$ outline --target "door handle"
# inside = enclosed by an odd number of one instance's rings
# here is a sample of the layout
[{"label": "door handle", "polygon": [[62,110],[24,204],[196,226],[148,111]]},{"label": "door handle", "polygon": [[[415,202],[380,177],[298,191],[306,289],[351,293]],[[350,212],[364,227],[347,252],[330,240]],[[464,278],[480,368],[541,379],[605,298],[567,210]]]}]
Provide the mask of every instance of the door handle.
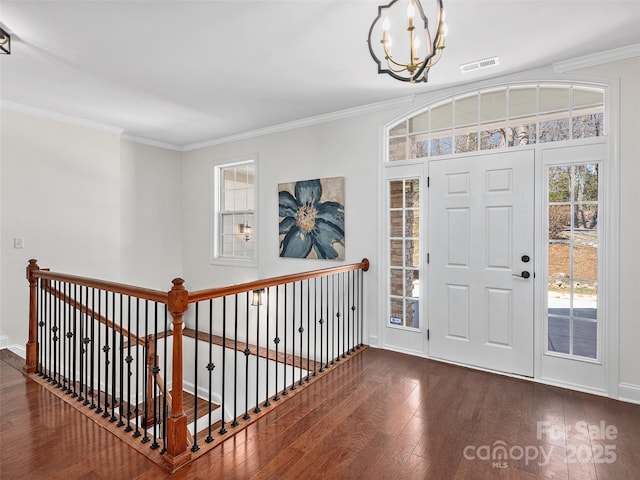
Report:
[{"label": "door handle", "polygon": [[513,274],[511,275],[527,279],[530,278],[530,272],[526,271],[522,271],[521,274]]}]

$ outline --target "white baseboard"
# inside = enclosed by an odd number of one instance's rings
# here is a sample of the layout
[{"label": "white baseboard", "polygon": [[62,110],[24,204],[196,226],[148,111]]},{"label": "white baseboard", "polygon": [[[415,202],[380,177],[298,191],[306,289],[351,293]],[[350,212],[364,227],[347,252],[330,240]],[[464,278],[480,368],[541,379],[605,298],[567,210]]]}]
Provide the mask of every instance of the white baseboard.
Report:
[{"label": "white baseboard", "polygon": [[633,403],[640,404],[640,386],[638,385],[624,383],[620,383],[618,389],[618,399],[622,401]]},{"label": "white baseboard", "polygon": [[3,349],[8,347],[8,337],[3,335],[4,336],[0,336],[0,349]]},{"label": "white baseboard", "polygon": [[26,349],[24,346],[16,345],[11,345],[7,347],[11,352],[12,352],[24,359],[26,359]]},{"label": "white baseboard", "polygon": [[378,335],[373,335],[373,334],[369,336],[369,346],[375,347],[375,348],[379,347],[379,342]]}]

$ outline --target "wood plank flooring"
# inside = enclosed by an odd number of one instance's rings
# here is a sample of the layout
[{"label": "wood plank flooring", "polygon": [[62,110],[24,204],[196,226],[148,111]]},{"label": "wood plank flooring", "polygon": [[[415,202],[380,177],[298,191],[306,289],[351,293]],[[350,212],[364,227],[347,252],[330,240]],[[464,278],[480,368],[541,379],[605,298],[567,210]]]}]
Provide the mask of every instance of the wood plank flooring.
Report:
[{"label": "wood plank flooring", "polygon": [[566,479],[629,480],[640,479],[640,406],[395,353],[370,348],[321,378],[226,442],[171,475],[14,368],[0,354],[0,478],[5,479],[220,479],[451,479]]}]

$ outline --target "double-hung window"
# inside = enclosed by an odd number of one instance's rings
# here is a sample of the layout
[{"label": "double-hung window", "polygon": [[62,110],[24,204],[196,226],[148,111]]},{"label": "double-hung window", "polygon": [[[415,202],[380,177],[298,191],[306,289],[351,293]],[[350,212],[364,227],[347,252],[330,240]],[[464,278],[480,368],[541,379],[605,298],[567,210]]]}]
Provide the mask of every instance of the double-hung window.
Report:
[{"label": "double-hung window", "polygon": [[212,263],[229,264],[253,266],[257,265],[256,250],[257,217],[255,208],[256,164],[254,157],[230,163],[221,164],[213,166],[213,200]]}]

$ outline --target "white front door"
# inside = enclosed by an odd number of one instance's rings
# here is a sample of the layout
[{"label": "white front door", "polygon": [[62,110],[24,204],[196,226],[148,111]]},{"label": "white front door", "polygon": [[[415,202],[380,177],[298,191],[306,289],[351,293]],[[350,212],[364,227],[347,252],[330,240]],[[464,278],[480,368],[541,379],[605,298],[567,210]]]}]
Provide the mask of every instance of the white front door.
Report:
[{"label": "white front door", "polygon": [[434,161],[429,163],[429,262],[428,266],[429,356],[467,365],[533,377],[534,271],[534,152],[530,150],[516,151]]}]

